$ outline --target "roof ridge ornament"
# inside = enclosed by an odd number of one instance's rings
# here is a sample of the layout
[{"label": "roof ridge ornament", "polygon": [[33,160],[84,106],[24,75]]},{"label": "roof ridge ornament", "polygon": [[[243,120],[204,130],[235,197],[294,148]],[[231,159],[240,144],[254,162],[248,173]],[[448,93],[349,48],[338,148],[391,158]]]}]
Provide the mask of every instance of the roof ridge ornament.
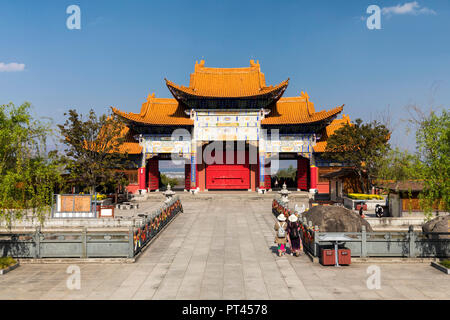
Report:
[{"label": "roof ridge ornament", "polygon": [[255,64],[255,60],[253,59],[252,59],[250,61],[250,67],[260,67],[259,61],[258,59]]},{"label": "roof ridge ornament", "polygon": [[305,98],[306,102],[306,104],[308,115],[312,115],[311,114],[309,106],[309,96],[306,91],[304,92],[305,91],[301,91],[301,97],[304,98]]},{"label": "roof ridge ornament", "polygon": [[342,119],[346,121],[348,123],[350,123],[351,119],[350,121],[350,118],[348,114],[342,114]]},{"label": "roof ridge ornament", "polygon": [[301,95],[300,96],[304,98],[308,101],[309,100],[309,96],[306,91],[301,91]]},{"label": "roof ridge ornament", "polygon": [[195,63],[195,68],[194,70],[196,73],[199,68],[204,68],[205,64],[205,60],[202,59],[202,61],[201,59],[199,64],[197,60]]}]

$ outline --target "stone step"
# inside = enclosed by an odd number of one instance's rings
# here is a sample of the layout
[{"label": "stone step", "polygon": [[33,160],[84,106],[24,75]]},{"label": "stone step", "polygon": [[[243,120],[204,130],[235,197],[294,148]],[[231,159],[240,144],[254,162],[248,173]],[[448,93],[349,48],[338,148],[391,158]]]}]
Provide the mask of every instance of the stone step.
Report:
[{"label": "stone step", "polygon": [[[276,197],[277,199],[280,195],[276,192],[270,192],[263,194],[258,193],[254,192],[244,191],[213,191],[199,192],[194,194],[187,192],[183,192],[177,191],[176,194],[180,199],[181,201],[186,200],[225,200],[229,199],[232,200],[271,200]],[[293,203],[299,201],[303,201],[308,200],[308,192],[293,192],[289,196],[289,200]],[[155,199],[162,200],[166,199],[162,192],[152,192],[146,194],[148,200],[153,200]]]}]

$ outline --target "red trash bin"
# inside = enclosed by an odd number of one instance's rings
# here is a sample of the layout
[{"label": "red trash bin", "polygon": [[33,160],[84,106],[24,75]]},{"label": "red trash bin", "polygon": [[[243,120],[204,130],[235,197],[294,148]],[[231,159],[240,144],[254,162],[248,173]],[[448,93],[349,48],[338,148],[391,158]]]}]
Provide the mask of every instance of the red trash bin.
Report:
[{"label": "red trash bin", "polygon": [[342,248],[344,249],[338,249],[338,261],[339,265],[350,265],[351,263],[351,250],[347,248]]},{"label": "red trash bin", "polygon": [[357,204],[356,206],[356,210],[358,210],[359,211],[362,205],[363,208],[363,211],[367,211],[367,204],[361,205],[362,204]]},{"label": "red trash bin", "polygon": [[321,249],[320,262],[321,264],[325,266],[330,265],[335,265],[335,250],[333,249]]}]

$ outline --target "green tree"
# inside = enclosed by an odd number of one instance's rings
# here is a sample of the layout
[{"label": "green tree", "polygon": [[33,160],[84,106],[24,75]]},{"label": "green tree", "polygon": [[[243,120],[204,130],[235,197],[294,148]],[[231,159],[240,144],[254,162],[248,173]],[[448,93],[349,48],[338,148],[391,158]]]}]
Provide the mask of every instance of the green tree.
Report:
[{"label": "green tree", "polygon": [[172,188],[178,184],[179,183],[178,179],[174,178],[171,178],[164,174],[160,174],[161,182],[161,184],[167,187],[168,184],[170,184]]},{"label": "green tree", "polygon": [[30,114],[31,107],[29,103],[25,103],[17,107],[12,103],[0,106],[0,216],[10,222],[14,218],[20,218],[25,214],[30,213],[42,222],[49,211],[54,190],[60,182],[60,174],[61,170],[59,159],[55,151],[47,152],[47,139],[52,133],[49,124],[34,119]]},{"label": "green tree", "polygon": [[432,111],[428,115],[411,121],[417,124],[416,139],[419,160],[417,168],[417,172],[424,181],[424,189],[421,193],[422,205],[426,213],[431,213],[433,206],[437,206],[440,203],[441,210],[447,211],[450,207],[450,114],[447,110],[443,110],[441,114],[439,115]]},{"label": "green tree", "polygon": [[117,186],[123,183],[124,176],[121,171],[127,167],[127,153],[122,152],[121,146],[125,140],[124,131],[125,127],[119,118],[114,115],[102,115],[98,117],[92,109],[91,109],[86,119],[74,110],[69,110],[68,114],[68,118],[63,125],[58,125],[62,135],[62,143],[66,145],[66,168],[69,173],[69,177],[72,181],[76,181],[80,185],[84,185],[88,187],[88,191],[93,194],[99,186],[103,188],[107,185]]},{"label": "green tree", "polygon": [[351,164],[356,174],[358,175],[361,188],[366,194],[373,185],[373,181],[376,179],[379,169],[379,162],[390,148],[389,142],[391,131],[385,126],[377,121],[373,121],[369,123],[365,123],[360,119],[356,119],[354,123],[345,125],[334,132],[327,140],[327,147],[322,157],[341,162],[347,162]]},{"label": "green tree", "polygon": [[398,148],[394,148],[396,149],[389,150],[384,157],[380,158],[377,179],[384,180],[402,181],[420,178],[417,168],[418,159],[417,155],[411,153],[406,150],[402,151]]},{"label": "green tree", "polygon": [[287,179],[291,179],[295,180],[297,171],[292,165],[289,165],[289,167],[285,169],[281,169],[276,173],[276,177],[279,179],[282,178]]}]

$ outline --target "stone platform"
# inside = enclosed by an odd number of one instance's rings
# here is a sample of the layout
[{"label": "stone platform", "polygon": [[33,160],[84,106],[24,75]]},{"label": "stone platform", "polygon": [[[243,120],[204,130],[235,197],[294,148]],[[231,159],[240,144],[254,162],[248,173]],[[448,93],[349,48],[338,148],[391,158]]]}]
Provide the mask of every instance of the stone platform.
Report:
[{"label": "stone platform", "polygon": [[[0,278],[0,299],[370,299],[450,299],[450,278],[445,274],[431,267],[429,263],[386,263],[362,262],[339,268],[322,266],[311,262],[307,256],[296,257],[290,256],[277,257],[275,250],[273,226],[275,222],[271,209],[272,196],[255,199],[224,198],[202,201],[183,199],[184,210],[133,264],[87,264],[79,263],[81,274],[81,290],[69,290],[66,285],[69,275],[66,271],[69,263],[40,265],[25,264]],[[380,269],[381,289],[369,289],[366,284],[369,276],[366,269],[375,263]]]}]

